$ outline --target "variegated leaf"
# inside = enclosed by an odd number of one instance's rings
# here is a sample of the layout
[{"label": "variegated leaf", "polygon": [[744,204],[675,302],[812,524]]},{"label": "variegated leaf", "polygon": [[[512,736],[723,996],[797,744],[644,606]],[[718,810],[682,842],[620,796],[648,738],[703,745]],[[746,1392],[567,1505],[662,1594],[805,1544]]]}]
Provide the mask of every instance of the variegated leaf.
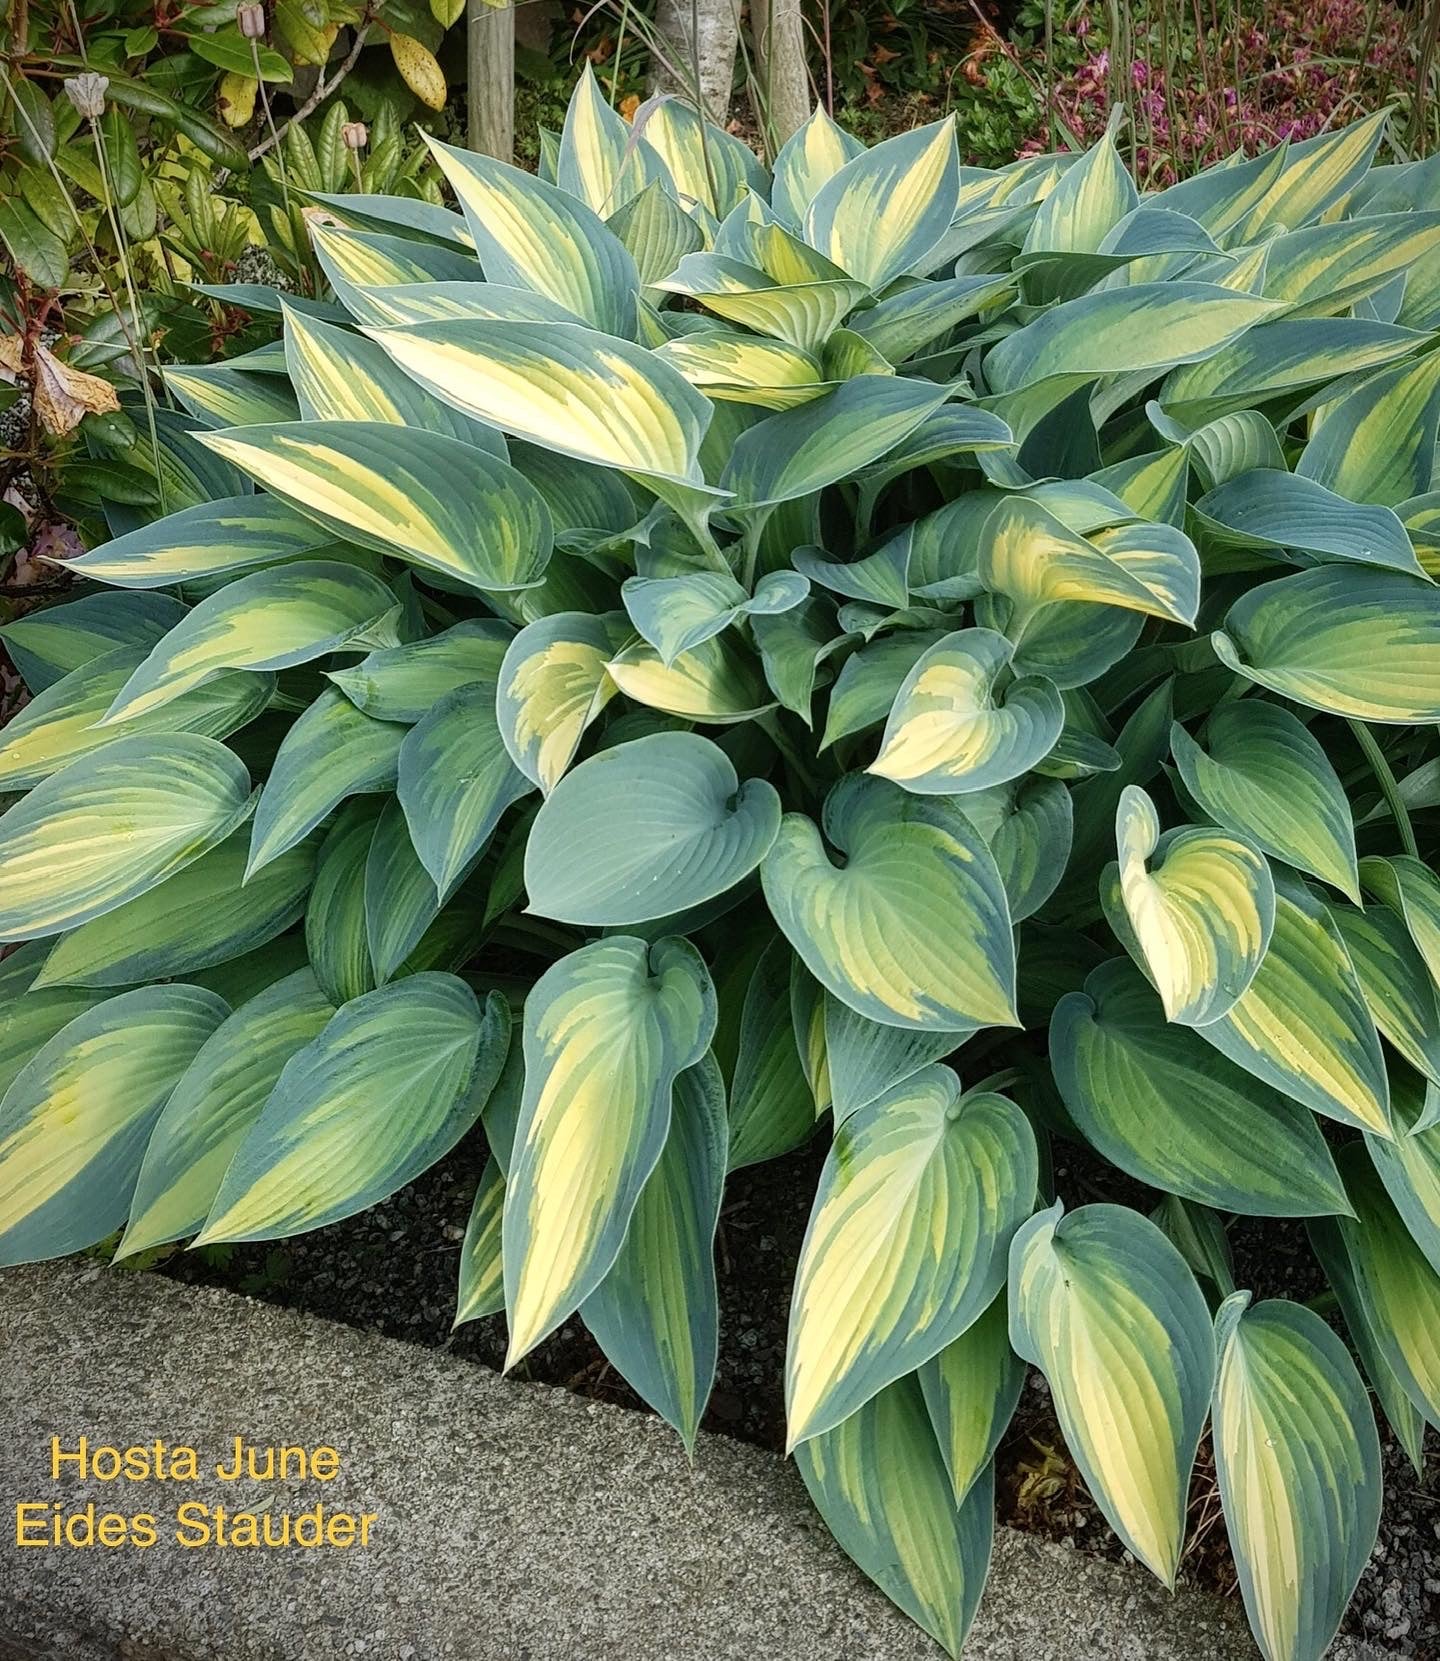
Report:
[{"label": "variegated leaf", "polygon": [[878,1392],[936,1355],[984,1312],[1004,1284],[1010,1239],[1034,1206],[1038,1166],[1033,1133],[1021,1110],[997,1094],[966,1096],[951,1069],[930,1065],[843,1120],[820,1181],[799,1263],[791,1311],[786,1386],[789,1445],[793,1446],[840,1424]]},{"label": "variegated leaf", "polygon": [[504,1257],[510,1364],[528,1352],[596,1289],[617,1257],[641,1192],[663,1151],[670,1127],[674,1078],[704,1055],[715,1025],[715,997],[708,973],[695,948],[674,936],[650,943],[615,935],[571,953],[544,974],[527,997],[524,1024],[525,1090],[507,1177],[504,1223]]}]

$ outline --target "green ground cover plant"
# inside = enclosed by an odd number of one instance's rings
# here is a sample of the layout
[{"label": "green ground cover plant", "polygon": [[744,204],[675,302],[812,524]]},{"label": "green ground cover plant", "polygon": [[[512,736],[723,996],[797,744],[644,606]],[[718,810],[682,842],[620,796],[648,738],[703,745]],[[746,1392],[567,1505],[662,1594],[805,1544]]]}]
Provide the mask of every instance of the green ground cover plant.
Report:
[{"label": "green ground cover plant", "polygon": [[[166,373],[190,420],[167,465],[168,509],[110,504],[110,538],[70,563],[74,596],[0,628],[34,698],[0,737],[0,938],[20,944],[0,965],[0,1264],[61,1255],[121,1231],[122,1259],[167,1243],[281,1240],[373,1205],[472,1135],[491,1152],[462,1252],[457,1320],[505,1311],[513,1363],[577,1312],[614,1366],[691,1444],[704,1411],[718,1344],[713,1242],[726,1171],[829,1140],[796,1280],[786,1381],[790,1445],[816,1504],[845,1550],[952,1655],[961,1650],[990,1556],[994,1452],[1034,1365],[1093,1498],[1139,1562],[1173,1585],[1195,1452],[1208,1423],[1228,1531],[1255,1640],[1271,1661],[1321,1656],[1376,1539],[1381,1450],[1368,1392],[1413,1462],[1440,1408],[1440,880],[1431,867],[1440,765],[1440,493],[1440,178],[1433,164],[1375,165],[1385,114],[1141,194],[1108,131],[1088,152],[966,168],[948,121],[865,148],[818,112],[766,171],[740,142],[669,101],[629,129],[585,76],[539,177],[437,143],[460,212],[393,194],[311,195],[324,296],[246,295],[283,330],[240,359]],[[1226,1231],[1234,1219],[1303,1219],[1343,1321],[1235,1286]],[[1050,1175],[1056,1139],[1087,1144],[1117,1192],[1067,1209]]]}]

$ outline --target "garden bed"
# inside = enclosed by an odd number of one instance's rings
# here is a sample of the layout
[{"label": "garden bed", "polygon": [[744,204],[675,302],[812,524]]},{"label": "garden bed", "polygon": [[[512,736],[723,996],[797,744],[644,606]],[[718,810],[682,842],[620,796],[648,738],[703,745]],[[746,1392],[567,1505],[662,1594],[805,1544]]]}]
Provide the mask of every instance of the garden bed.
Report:
[{"label": "garden bed", "polygon": [[[416,1183],[359,1217],[276,1246],[235,1246],[224,1265],[182,1252],[165,1261],[164,1272],[188,1283],[229,1287],[274,1303],[455,1355],[494,1370],[503,1366],[506,1343],[503,1317],[490,1317],[452,1332],[458,1253],[485,1152],[478,1140],[463,1146]],[[783,1447],[785,1330],[793,1274],[824,1149],[819,1139],[795,1155],[738,1173],[729,1181],[717,1245],[722,1345],[705,1428],[775,1451]],[[1433,1460],[1419,1479],[1396,1444],[1385,1438],[1385,1502],[1377,1546],[1341,1629],[1421,1661],[1440,1655],[1440,1464]],[[998,1453],[997,1508],[1001,1521],[1110,1559],[1128,1558],[1090,1498],[1069,1459],[1041,1376],[1032,1372],[1019,1411]],[[643,1411],[643,1404],[608,1363],[578,1317],[570,1319],[516,1368],[514,1377],[565,1387],[583,1396]],[[1261,1296],[1310,1297],[1320,1286],[1299,1225],[1239,1222],[1234,1232],[1237,1279]],[[1183,1583],[1235,1596],[1234,1569],[1219,1509],[1206,1439],[1197,1468]],[[1093,1197],[1092,1178],[1104,1169],[1063,1143],[1057,1147],[1057,1180],[1072,1205]]]}]

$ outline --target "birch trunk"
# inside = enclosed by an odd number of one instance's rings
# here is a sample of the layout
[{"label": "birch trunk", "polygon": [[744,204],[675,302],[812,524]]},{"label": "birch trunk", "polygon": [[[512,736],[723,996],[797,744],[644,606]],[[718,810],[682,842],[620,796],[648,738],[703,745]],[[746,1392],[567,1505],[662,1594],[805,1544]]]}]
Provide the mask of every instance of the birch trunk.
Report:
[{"label": "birch trunk", "polygon": [[698,91],[705,116],[723,128],[728,118],[738,37],[739,0],[657,0],[653,27],[661,43],[651,71],[650,93],[675,93],[695,101],[698,66]]},{"label": "birch trunk", "polygon": [[758,114],[763,131],[767,133],[772,153],[806,122],[812,108],[806,52],[806,40],[800,0],[751,0],[751,22],[760,107]]}]

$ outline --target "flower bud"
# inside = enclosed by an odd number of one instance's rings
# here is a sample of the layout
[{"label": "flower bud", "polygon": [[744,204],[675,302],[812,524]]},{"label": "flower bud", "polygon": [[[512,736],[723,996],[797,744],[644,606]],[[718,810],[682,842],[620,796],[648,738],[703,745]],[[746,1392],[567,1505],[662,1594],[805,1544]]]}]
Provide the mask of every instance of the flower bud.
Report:
[{"label": "flower bud", "polygon": [[368,133],[364,122],[352,121],[343,124],[341,128],[341,139],[346,148],[352,151],[358,151],[364,148],[368,141]]},{"label": "flower bud", "polygon": [[249,1],[237,7],[236,20],[240,34],[245,38],[251,40],[259,40],[264,37],[266,25],[263,5]]},{"label": "flower bud", "polygon": [[90,121],[98,120],[104,112],[105,99],[109,83],[107,77],[91,72],[64,79],[63,88],[71,104],[81,116]]}]

